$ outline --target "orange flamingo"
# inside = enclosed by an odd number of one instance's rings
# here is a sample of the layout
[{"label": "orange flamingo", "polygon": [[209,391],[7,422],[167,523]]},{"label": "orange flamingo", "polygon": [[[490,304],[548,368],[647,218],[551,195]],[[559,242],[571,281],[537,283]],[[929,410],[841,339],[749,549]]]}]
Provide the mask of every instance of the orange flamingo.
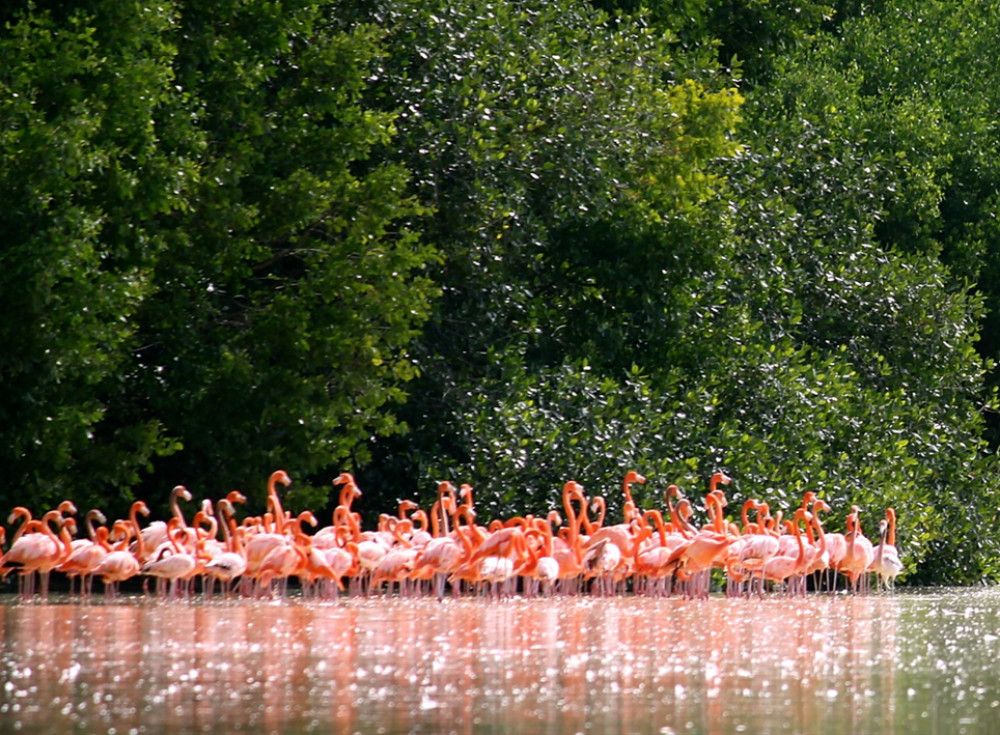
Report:
[{"label": "orange flamingo", "polygon": [[625,498],[623,509],[624,523],[628,524],[640,515],[633,497],[631,491],[631,485],[634,483],[644,484],[647,479],[634,470],[629,470],[626,474],[623,481],[623,491]]},{"label": "orange flamingo", "polygon": [[728,479],[723,473],[716,473],[712,478],[711,485],[712,489],[705,499],[707,508],[713,508],[714,523],[711,528],[701,530],[672,552],[669,563],[676,570],[681,581],[690,583],[688,592],[690,596],[708,597],[708,573],[716,563],[722,566],[731,539],[725,531],[722,506],[722,500],[715,491],[715,484]]},{"label": "orange flamingo", "polygon": [[[400,595],[435,593],[440,600],[449,581],[456,596],[468,582],[480,594],[507,595],[520,577],[525,595],[587,589],[594,595],[614,594],[618,585],[632,578],[637,593],[682,593],[688,596],[707,596],[710,569],[725,569],[728,593],[746,588],[804,594],[806,575],[826,570],[847,574],[853,591],[867,590],[870,573],[878,575],[878,589],[890,589],[903,568],[895,546],[895,512],[890,508],[879,524],[879,544],[875,547],[861,532],[858,506],[852,506],[842,534],[827,534],[819,517],[831,507],[809,490],[785,522],[780,511],[771,516],[767,503],[751,499],[742,505],[742,526],[725,518],[726,495],[720,488],[731,481],[725,473],[713,472],[703,506],[708,522],[695,524],[693,506],[676,485],[666,488],[668,519],[657,509],[639,510],[629,487],[645,479],[631,469],[622,480],[626,522],[605,526],[606,506],[603,497],[588,499],[578,482],[566,482],[562,489],[563,512],[493,519],[488,528],[476,524],[472,486],[439,482],[437,500],[427,512],[408,499],[400,502],[397,515],[381,514],[376,530],[362,530],[362,518],[350,505],[361,495],[351,473],[341,473],[333,484],[342,486],[331,526],[311,535],[304,526],[317,526],[314,514],[305,510],[293,519],[281,506],[276,484],[290,484],[290,477],[279,469],[268,478],[266,513],[237,524],[233,506],[246,498],[234,490],[215,504],[206,499],[188,526],[179,505],[191,496],[182,484],[171,491],[171,516],[140,529],[137,514],[149,515],[144,503],[134,503],[128,521],[115,521],[110,530],[96,509],[86,514],[87,538],[74,539],[76,507],[68,500],[36,521],[25,507],[14,508],[10,516],[11,550],[0,558],[0,575],[18,572],[22,596],[34,595],[36,577],[45,581],[53,568],[69,576],[71,592],[79,575],[81,594],[90,594],[90,573],[104,580],[107,595],[117,594],[118,582],[143,572],[157,579],[158,593],[168,588],[172,597],[191,586],[193,578],[203,575],[206,598],[218,578],[230,594],[232,581],[242,577],[246,592],[285,595],[289,577],[298,577],[304,595],[336,595],[350,578],[352,593],[367,579],[370,591],[398,583]],[[145,545],[164,526],[167,530],[160,546]],[[45,559],[39,564],[28,558],[33,548]]]},{"label": "orange flamingo", "polygon": [[277,484],[280,483],[286,487],[290,486],[292,481],[288,474],[283,470],[280,469],[273,472],[270,476],[267,483],[267,506],[273,515],[274,528],[272,530],[278,533],[282,532],[285,521],[285,516],[277,490]]}]

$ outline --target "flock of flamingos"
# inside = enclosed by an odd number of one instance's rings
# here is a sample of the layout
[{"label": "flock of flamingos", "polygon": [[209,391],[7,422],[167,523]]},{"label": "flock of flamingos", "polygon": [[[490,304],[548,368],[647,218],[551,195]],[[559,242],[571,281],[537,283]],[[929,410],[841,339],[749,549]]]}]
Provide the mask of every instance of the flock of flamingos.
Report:
[{"label": "flock of flamingos", "polygon": [[[280,469],[268,478],[266,514],[237,521],[236,507],[247,500],[238,490],[215,502],[204,499],[189,525],[179,501],[192,502],[191,492],[177,485],[170,496],[171,518],[143,524],[150,511],[143,501],[133,503],[129,517],[109,524],[98,509],[84,514],[86,538],[73,538],[80,530],[73,503],[66,501],[36,520],[24,506],[13,509],[7,523],[14,530],[8,550],[0,555],[0,574],[4,579],[16,572],[22,599],[45,598],[52,571],[68,576],[71,595],[91,596],[94,578],[102,581],[106,598],[117,596],[120,582],[141,577],[144,590],[154,583],[157,597],[187,598],[200,589],[206,598],[215,595],[216,582],[223,596],[284,597],[293,577],[306,597],[335,598],[345,590],[354,595],[477,595],[494,597],[589,593],[596,595],[640,594],[708,597],[712,570],[723,570],[726,595],[805,594],[807,588],[835,590],[843,574],[845,590],[867,592],[874,576],[876,589],[889,588],[903,569],[895,544],[895,512],[889,508],[880,523],[878,544],[863,536],[857,506],[851,506],[844,533],[825,533],[820,516],[832,508],[812,492],[806,492],[798,508],[772,514],[767,503],[751,499],[743,503],[740,523],[725,518],[726,498],[719,486],[731,481],[722,473],[713,474],[703,506],[707,522],[697,526],[691,501],[673,484],[666,491],[666,510],[641,510],[632,499],[631,485],[646,480],[630,470],[623,480],[624,503],[621,522],[606,522],[604,497],[587,498],[580,483],[567,482],[562,491],[563,514],[553,510],[545,517],[520,516],[478,525],[471,487],[440,483],[436,500],[428,512],[409,500],[400,503],[398,516],[382,515],[375,530],[365,530],[351,504],[361,493],[352,475],[343,472],[333,483],[341,489],[331,524],[320,529],[312,511],[293,516],[283,510],[276,487],[292,480]],[[6,529],[0,526],[0,550]]]}]

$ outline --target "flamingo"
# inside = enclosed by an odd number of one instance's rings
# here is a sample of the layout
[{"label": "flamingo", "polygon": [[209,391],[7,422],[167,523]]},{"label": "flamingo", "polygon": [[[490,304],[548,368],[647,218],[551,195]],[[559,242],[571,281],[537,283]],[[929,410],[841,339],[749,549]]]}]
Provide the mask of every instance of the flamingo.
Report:
[{"label": "flamingo", "polygon": [[832,581],[830,585],[831,593],[836,591],[837,579],[847,552],[847,540],[845,535],[841,533],[824,533],[818,514],[820,511],[829,512],[833,509],[824,501],[819,498],[814,504],[813,509],[816,525],[819,531],[825,538],[829,561],[827,570],[832,572]]},{"label": "flamingo", "polygon": [[894,542],[895,520],[895,509],[889,508],[886,512],[886,518],[879,522],[880,536],[880,543],[873,548],[873,559],[867,571],[877,574],[879,591],[884,587],[891,592],[895,579],[904,569]]},{"label": "flamingo", "polygon": [[11,546],[26,532],[29,523],[33,520],[32,514],[30,510],[23,506],[16,506],[10,513],[7,520],[8,525],[13,526],[20,518],[21,522],[11,539]]},{"label": "flamingo", "polygon": [[[150,511],[147,505],[142,500],[132,503],[128,521],[117,521],[113,526],[113,530],[119,530],[123,536],[122,541],[109,552],[93,571],[93,575],[101,578],[105,586],[105,596],[112,597],[116,595],[120,583],[139,574],[141,567],[139,559],[144,557],[144,544],[138,522],[138,515],[148,516]],[[138,545],[135,555],[129,549],[129,542],[134,537]]]},{"label": "flamingo", "polygon": [[[21,528],[26,529],[11,546],[4,558],[3,574],[4,578],[17,568],[19,575],[19,580],[22,596],[29,597],[34,594],[34,576],[37,572],[40,582],[40,591],[43,598],[47,597],[50,572],[68,558],[72,552],[72,541],[69,530],[75,528],[75,521],[71,518],[64,518],[61,510],[56,509],[46,512],[40,521],[30,521]],[[60,528],[58,535],[51,530],[54,523]]]},{"label": "flamingo", "polygon": [[584,550],[583,559],[586,566],[585,579],[593,579],[593,588],[601,596],[614,594],[614,574],[625,561],[625,558],[617,545],[609,540],[605,540],[598,545],[593,545],[588,541],[588,547]]},{"label": "flamingo", "polygon": [[[331,572],[332,578],[338,592],[344,589],[342,579],[356,573],[358,567],[356,558],[346,542],[343,546],[339,545],[325,549],[317,549],[323,556]],[[342,527],[340,531],[346,531]]]},{"label": "flamingo", "polygon": [[448,576],[458,565],[463,555],[463,549],[457,538],[447,535],[447,513],[445,507],[449,489],[453,492],[454,488],[451,483],[441,482],[439,487],[438,507],[442,522],[438,524],[438,515],[432,512],[432,538],[423,546],[414,562],[412,571],[415,576],[430,574],[434,581],[434,589],[439,600],[443,598],[445,582]]},{"label": "flamingo", "polygon": [[[149,551],[153,551],[160,548],[162,544],[169,543],[167,521],[157,520],[148,524],[141,532],[143,549]],[[180,505],[180,501],[191,502],[193,497],[190,491],[183,485],[176,485],[172,489],[167,503],[171,513],[171,517],[177,519],[182,527],[187,527]],[[145,557],[140,560],[145,562]]]},{"label": "flamingo", "polygon": [[157,578],[157,593],[164,594],[164,582],[167,586],[166,592],[169,597],[173,598],[186,592],[184,582],[195,570],[199,563],[195,555],[184,546],[185,535],[181,520],[175,517],[168,520],[168,545],[160,549],[143,564],[141,570],[143,574]]},{"label": "flamingo", "polygon": [[731,483],[731,478],[723,472],[717,471],[710,477],[709,484],[709,493],[712,494],[718,491],[718,485],[720,484],[727,485]]},{"label": "flamingo", "polygon": [[[774,556],[763,565],[761,572],[765,580],[776,583],[786,583],[794,576],[801,574],[805,566],[806,560],[804,546],[798,524],[791,521],[784,521],[787,530],[794,535],[798,548],[797,556],[783,555]],[[792,588],[789,584],[788,591],[792,593]]]},{"label": "flamingo", "polygon": [[264,568],[264,561],[276,550],[291,546],[291,540],[286,534],[272,531],[258,531],[249,536],[245,543],[246,561],[246,567],[244,571],[244,580],[258,580]]},{"label": "flamingo", "polygon": [[301,546],[294,543],[274,548],[263,560],[257,574],[257,592],[266,591],[272,596],[276,591],[272,587],[272,582],[277,579],[277,592],[279,597],[284,597],[287,593],[287,581],[289,577],[295,574],[307,564],[307,558],[305,552]]},{"label": "flamingo", "polygon": [[[637,578],[636,591],[648,594],[666,592],[662,587],[662,582],[673,568],[671,564],[672,549],[665,545],[666,535],[661,521],[655,526],[659,537],[659,543],[645,544],[647,540],[652,539],[654,528],[640,521],[634,521],[638,527],[634,539],[634,546],[631,555],[633,559],[632,573]],[[647,511],[648,515],[655,511]]]},{"label": "flamingo", "polygon": [[267,505],[273,515],[274,521],[274,526],[273,530],[278,533],[282,532],[285,520],[285,517],[277,491],[277,484],[280,483],[286,487],[290,486],[292,481],[288,474],[283,470],[280,469],[273,472],[270,476],[267,483]]},{"label": "flamingo", "polygon": [[[313,595],[318,585],[325,594],[327,582],[334,581],[339,589],[343,587],[340,578],[344,573],[331,565],[330,558],[325,551],[314,546],[313,537],[305,533],[302,527],[303,523],[308,523],[314,527],[318,524],[314,516],[309,510],[299,514],[293,529],[293,540],[303,552],[303,563],[298,566],[294,573],[299,578],[301,587],[305,596]],[[350,567],[351,560],[347,559]]]},{"label": "flamingo", "polygon": [[[631,552],[634,540],[631,525],[633,521],[638,519],[641,515],[632,502],[632,509],[635,513],[627,513],[625,522],[608,526],[602,525],[591,534],[584,546],[584,553],[588,552],[590,548],[602,543],[607,539],[618,548],[620,560],[628,558]],[[631,470],[626,476],[624,485],[627,504],[632,501],[629,487],[632,482],[645,482],[645,478]],[[667,490],[667,502],[669,507],[671,493],[675,491],[679,492],[679,488],[675,485],[671,485]],[[603,506],[603,498],[600,505]]]},{"label": "flamingo", "polygon": [[[16,507],[8,519],[14,534],[9,553],[0,556],[0,573],[4,578],[18,570],[22,596],[34,595],[36,573],[42,580],[42,595],[52,568],[80,581],[81,594],[89,595],[91,574],[104,580],[107,595],[117,594],[117,583],[141,572],[156,578],[159,594],[167,587],[173,597],[197,575],[203,575],[206,598],[218,578],[229,595],[233,580],[242,577],[248,591],[285,595],[289,576],[299,577],[304,593],[337,594],[347,576],[353,587],[368,579],[368,590],[398,583],[400,594],[433,592],[440,600],[449,581],[456,596],[467,581],[481,594],[508,595],[514,576],[522,577],[525,595],[576,590],[582,580],[594,595],[614,594],[619,583],[634,577],[636,593],[670,592],[669,579],[687,596],[707,596],[709,570],[725,568],[728,590],[783,588],[790,594],[804,593],[806,575],[823,570],[846,573],[854,591],[867,589],[869,572],[878,575],[878,589],[890,589],[903,568],[895,546],[895,512],[890,508],[879,524],[880,543],[876,546],[862,535],[858,506],[851,506],[844,534],[826,534],[819,517],[831,507],[809,490],[786,522],[779,510],[772,518],[766,503],[751,499],[742,506],[742,526],[725,518],[726,496],[720,488],[732,480],[723,472],[712,473],[704,505],[708,520],[703,526],[693,523],[693,506],[675,484],[666,488],[668,518],[657,509],[638,510],[629,486],[645,479],[630,469],[623,481],[626,522],[605,526],[606,506],[603,496],[588,499],[582,486],[572,480],[562,486],[563,515],[553,509],[545,517],[515,516],[477,526],[471,486],[439,482],[437,500],[427,512],[408,499],[399,502],[398,515],[381,514],[376,530],[362,530],[361,516],[350,507],[361,494],[351,473],[340,473],[333,485],[341,487],[332,525],[310,536],[304,525],[317,526],[314,514],[306,510],[294,518],[282,509],[276,486],[292,482],[286,473],[279,469],[268,477],[266,513],[237,525],[233,505],[247,499],[235,490],[215,504],[206,499],[188,526],[179,505],[192,497],[182,484],[172,489],[170,518],[140,528],[137,515],[149,515],[145,503],[134,503],[127,521],[116,521],[110,528],[96,508],[85,515],[87,537],[74,540],[76,507],[68,500],[36,521],[26,507]],[[164,526],[167,530],[158,546],[145,545]]]},{"label": "flamingo", "polygon": [[[73,590],[73,581],[76,577],[80,578],[80,594],[84,597],[90,597],[94,570],[112,549],[108,541],[110,532],[107,526],[102,525],[93,530],[92,539],[80,539],[74,540],[71,554],[63,563],[58,566],[57,570],[67,575],[70,580],[70,589],[71,595]],[[106,522],[102,513],[100,514],[102,524]]]},{"label": "flamingo", "polygon": [[387,551],[372,568],[368,594],[370,595],[373,589],[380,590],[383,582],[389,582],[389,587],[387,593],[391,593],[392,584],[397,583],[402,593],[404,582],[412,571],[419,551],[410,545],[398,545]]},{"label": "flamingo", "polygon": [[860,509],[857,505],[852,505],[847,521],[848,532],[844,535],[847,540],[846,553],[841,563],[841,570],[848,576],[854,593],[858,592],[865,574],[874,559],[874,553],[872,544],[863,534],[860,527],[859,515]]},{"label": "flamingo", "polygon": [[[780,552],[780,542],[778,534],[768,529],[764,519],[765,515],[760,512],[763,507],[766,511],[766,505],[753,499],[748,499],[743,505],[741,512],[744,533],[731,543],[726,556],[726,567],[730,577],[748,581],[751,591],[755,586],[753,580],[757,580],[757,586],[763,586],[763,579],[760,573],[765,564]],[[748,512],[752,509],[758,512],[756,523],[749,523]]]},{"label": "flamingo", "polygon": [[564,543],[557,546],[553,537],[553,549],[551,555],[559,564],[559,581],[562,588],[566,591],[570,591],[573,586],[572,582],[578,578],[584,573],[582,540],[579,533],[580,521],[573,507],[573,501],[578,502],[583,509],[587,506],[587,502],[582,485],[575,481],[569,481],[564,485],[562,494],[564,509],[567,515],[567,523],[564,529],[565,535]]},{"label": "flamingo", "polygon": [[226,549],[217,555],[206,564],[205,570],[211,579],[221,582],[225,596],[229,595],[232,583],[246,571],[247,561],[242,542],[242,535],[236,525],[234,517],[234,509],[231,501],[227,498],[218,501],[217,507],[222,519],[221,527]]},{"label": "flamingo", "polygon": [[[805,574],[807,575],[824,571],[829,568],[830,560],[826,536],[815,512],[806,513],[807,524],[806,529],[811,541],[815,532],[816,539],[807,560]],[[830,508],[822,500],[814,499],[814,511],[821,507]]]},{"label": "flamingo", "polygon": [[647,479],[634,470],[629,470],[626,474],[623,480],[623,491],[625,498],[623,509],[624,522],[627,524],[639,516],[639,512],[632,496],[631,491],[631,485],[634,483],[644,484]]},{"label": "flamingo", "polygon": [[692,589],[688,592],[693,596],[708,597],[707,574],[716,563],[722,565],[731,539],[725,531],[722,500],[714,488],[717,483],[729,480],[723,473],[716,473],[712,478],[710,485],[711,489],[705,500],[707,509],[712,507],[714,522],[711,528],[703,529],[676,548],[671,554],[668,564],[677,570],[679,578],[683,581],[692,581]]},{"label": "flamingo", "polygon": [[333,511],[332,520],[332,525],[321,529],[313,537],[313,543],[316,548],[326,550],[343,546],[341,528],[352,529],[355,520],[350,508],[354,500],[362,495],[350,473],[343,472],[333,482],[334,486],[342,485],[339,498],[339,503]]},{"label": "flamingo", "polygon": [[[551,595],[553,586],[558,579],[559,571],[558,561],[552,557],[552,539],[551,528],[546,524],[546,528],[532,527],[525,532],[526,550],[526,560],[515,569],[515,574],[525,577],[529,580],[529,585],[526,590],[526,594],[534,596],[540,586],[543,595],[547,597]],[[537,544],[527,543],[530,539],[539,539]]]}]

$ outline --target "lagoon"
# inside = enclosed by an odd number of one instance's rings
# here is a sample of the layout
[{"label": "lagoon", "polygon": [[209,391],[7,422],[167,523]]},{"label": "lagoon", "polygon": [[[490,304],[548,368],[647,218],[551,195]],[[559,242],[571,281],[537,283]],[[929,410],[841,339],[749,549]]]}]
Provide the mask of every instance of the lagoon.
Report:
[{"label": "lagoon", "polygon": [[47,603],[0,597],[0,732],[189,733],[193,732],[482,733],[869,733],[998,733],[1000,724],[1000,589],[928,590],[869,596],[834,595],[698,600],[633,597],[481,600],[373,598],[320,602],[305,600],[164,601],[142,595],[87,603],[55,595]]}]

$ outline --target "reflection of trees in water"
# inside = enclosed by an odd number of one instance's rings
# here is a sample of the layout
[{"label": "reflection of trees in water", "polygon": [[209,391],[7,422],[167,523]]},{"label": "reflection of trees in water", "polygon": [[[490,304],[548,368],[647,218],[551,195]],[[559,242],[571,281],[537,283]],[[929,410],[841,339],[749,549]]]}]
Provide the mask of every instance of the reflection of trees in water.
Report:
[{"label": "reflection of trees in water", "polygon": [[80,729],[125,731],[142,727],[163,732],[292,730],[470,732],[521,730],[572,733],[585,731],[725,733],[763,729],[845,733],[894,732],[897,598],[834,598],[784,600],[574,599],[492,602],[468,600],[352,601],[340,604],[315,604],[241,602],[220,604],[0,605],[4,720],[15,705],[22,724],[42,730],[68,721]]}]

